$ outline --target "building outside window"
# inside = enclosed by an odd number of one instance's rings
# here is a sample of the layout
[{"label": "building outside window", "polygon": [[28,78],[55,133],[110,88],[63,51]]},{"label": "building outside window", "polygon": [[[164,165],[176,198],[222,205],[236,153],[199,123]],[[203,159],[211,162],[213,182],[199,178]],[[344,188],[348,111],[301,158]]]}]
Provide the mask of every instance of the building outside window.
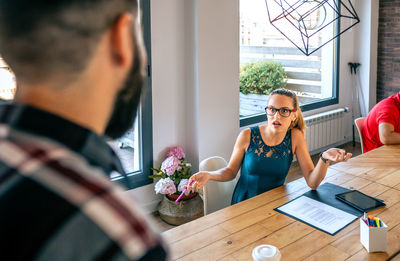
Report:
[{"label": "building outside window", "polygon": [[[330,42],[314,53],[309,56],[305,55],[291,42],[274,27],[270,24],[265,0],[240,0],[240,26],[241,30],[240,37],[240,64],[241,68],[247,64],[255,62],[271,60],[278,62],[282,65],[287,75],[287,83],[285,88],[292,90],[296,93],[303,111],[314,109],[333,104],[338,103],[338,72],[337,68],[338,62],[338,39]],[[265,117],[264,108],[267,102],[268,94],[245,94],[241,91],[240,96],[240,111],[241,127],[258,122],[265,121]],[[331,39],[335,32],[338,25],[337,23],[333,23],[310,39],[310,47],[314,48],[326,42],[327,39]],[[305,23],[309,25],[316,25],[325,19],[329,19],[333,20],[335,14],[332,9],[325,8],[320,10],[313,15],[306,18]],[[299,33],[296,29],[291,31],[289,29],[290,33],[289,37]],[[272,13],[282,12],[282,10],[269,10]],[[289,23],[287,28],[292,28]]]}]

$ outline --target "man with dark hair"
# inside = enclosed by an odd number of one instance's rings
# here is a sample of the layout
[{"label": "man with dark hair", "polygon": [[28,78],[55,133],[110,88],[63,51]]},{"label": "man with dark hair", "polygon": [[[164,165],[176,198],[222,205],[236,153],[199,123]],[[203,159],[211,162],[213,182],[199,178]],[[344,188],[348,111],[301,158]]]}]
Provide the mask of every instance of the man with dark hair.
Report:
[{"label": "man with dark hair", "polygon": [[381,101],[374,106],[368,114],[363,124],[362,129],[363,143],[364,153],[384,145],[396,144],[400,144],[400,93],[396,93]]},{"label": "man with dark hair", "polygon": [[145,74],[146,56],[138,23],[137,0],[5,0],[0,2],[0,52],[16,75],[18,86],[13,104],[0,105],[0,260],[165,260],[167,255],[161,239],[134,202],[125,198],[123,189],[109,181],[109,174],[113,171],[123,172],[120,162],[103,137],[119,138],[132,126],[140,100]]}]

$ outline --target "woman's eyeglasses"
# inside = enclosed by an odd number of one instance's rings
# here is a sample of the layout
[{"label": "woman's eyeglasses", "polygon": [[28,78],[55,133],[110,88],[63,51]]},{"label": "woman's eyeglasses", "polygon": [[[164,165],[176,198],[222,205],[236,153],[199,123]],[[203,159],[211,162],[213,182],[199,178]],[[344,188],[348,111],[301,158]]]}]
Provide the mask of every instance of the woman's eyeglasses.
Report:
[{"label": "woman's eyeglasses", "polygon": [[280,116],[285,117],[289,117],[291,113],[296,111],[296,109],[292,109],[292,110],[288,108],[275,108],[270,106],[266,106],[265,109],[266,114],[269,116],[273,116],[277,113],[275,112],[279,112]]}]

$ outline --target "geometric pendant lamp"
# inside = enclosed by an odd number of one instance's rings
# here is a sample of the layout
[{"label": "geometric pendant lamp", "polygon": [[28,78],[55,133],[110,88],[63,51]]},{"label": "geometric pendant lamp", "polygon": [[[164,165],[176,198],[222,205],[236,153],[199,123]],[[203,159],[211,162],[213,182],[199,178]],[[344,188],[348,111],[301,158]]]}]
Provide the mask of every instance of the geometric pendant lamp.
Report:
[{"label": "geometric pendant lamp", "polygon": [[302,52],[308,56],[355,25],[360,22],[360,20],[350,0],[265,0],[270,23]]}]

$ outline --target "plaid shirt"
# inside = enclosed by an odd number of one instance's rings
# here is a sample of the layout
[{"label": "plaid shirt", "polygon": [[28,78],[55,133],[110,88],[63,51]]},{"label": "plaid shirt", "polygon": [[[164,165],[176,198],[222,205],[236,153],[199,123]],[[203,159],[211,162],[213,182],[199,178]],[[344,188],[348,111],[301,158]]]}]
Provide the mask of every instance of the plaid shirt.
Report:
[{"label": "plaid shirt", "polygon": [[166,251],[160,238],[148,222],[148,217],[144,216],[135,203],[127,199],[122,188],[110,182],[108,175],[113,171],[123,172],[120,162],[112,150],[101,137],[84,128],[52,114],[28,106],[16,105],[1,105],[0,110],[0,260],[166,260]]}]

